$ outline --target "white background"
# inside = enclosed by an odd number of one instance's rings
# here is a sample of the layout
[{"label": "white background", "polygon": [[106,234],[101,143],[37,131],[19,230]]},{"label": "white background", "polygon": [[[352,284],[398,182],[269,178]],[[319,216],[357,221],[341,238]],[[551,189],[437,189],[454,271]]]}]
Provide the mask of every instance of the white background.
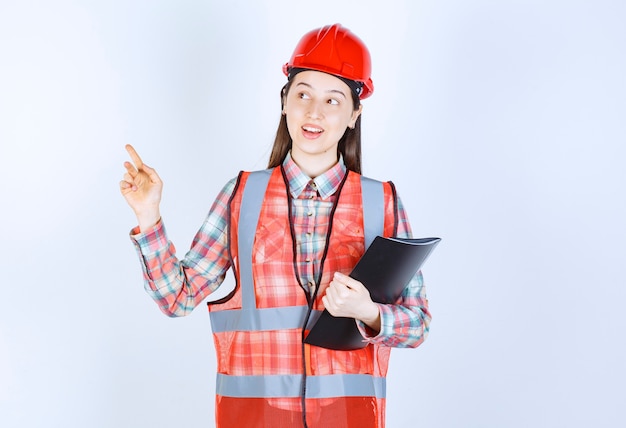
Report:
[{"label": "white background", "polygon": [[143,291],[140,265],[127,234],[136,220],[118,191],[126,143],[133,143],[148,164],[157,168],[165,183],[162,215],[182,257],[221,186],[241,169],[265,168],[279,116],[279,91],[285,80],[280,69],[305,31],[327,24],[341,22],[367,42],[373,58],[374,95],[363,104],[364,162],[366,176],[394,180],[409,212],[415,236],[440,236],[444,239],[424,268],[433,317],[430,338],[417,350],[393,350],[388,383],[388,427],[625,427],[624,267],[625,263],[626,5],[622,0],[290,1],[197,1],[189,0],[0,1],[0,287],[0,424],[4,427],[212,427],[215,359],[205,305],[184,319],[167,319]]}]

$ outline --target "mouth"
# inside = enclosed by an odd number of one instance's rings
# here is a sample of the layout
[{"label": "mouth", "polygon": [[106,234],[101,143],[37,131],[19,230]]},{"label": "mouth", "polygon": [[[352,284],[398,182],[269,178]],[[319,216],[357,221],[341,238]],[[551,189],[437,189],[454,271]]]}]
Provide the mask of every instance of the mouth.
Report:
[{"label": "mouth", "polygon": [[312,133],[319,134],[323,132],[323,129],[317,127],[306,125],[302,127],[303,131],[310,133]]},{"label": "mouth", "polygon": [[312,125],[306,125],[302,126],[303,135],[307,138],[312,139],[318,138],[324,131],[323,129]]}]

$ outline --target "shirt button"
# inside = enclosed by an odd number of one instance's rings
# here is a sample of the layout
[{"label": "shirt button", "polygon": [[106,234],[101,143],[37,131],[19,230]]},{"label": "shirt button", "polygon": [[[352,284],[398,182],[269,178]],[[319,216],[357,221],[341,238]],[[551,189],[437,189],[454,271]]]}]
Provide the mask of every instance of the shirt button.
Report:
[{"label": "shirt button", "polygon": [[307,213],[307,217],[308,215],[309,217],[313,215],[313,213],[314,212],[310,211]]},{"label": "shirt button", "polygon": [[308,263],[312,262],[311,261],[310,257],[309,259],[308,257],[305,261]]}]

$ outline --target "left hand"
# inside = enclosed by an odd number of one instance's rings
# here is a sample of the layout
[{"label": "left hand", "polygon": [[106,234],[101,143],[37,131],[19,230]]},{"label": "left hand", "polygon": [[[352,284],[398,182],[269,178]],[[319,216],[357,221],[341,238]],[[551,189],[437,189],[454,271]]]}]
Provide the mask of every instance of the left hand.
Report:
[{"label": "left hand", "polygon": [[363,322],[376,331],[380,331],[380,312],[377,304],[372,301],[369,291],[364,287],[362,283],[346,275],[336,272],[326,291],[326,293],[322,299],[325,307],[332,316],[339,317],[347,317],[354,318]]}]

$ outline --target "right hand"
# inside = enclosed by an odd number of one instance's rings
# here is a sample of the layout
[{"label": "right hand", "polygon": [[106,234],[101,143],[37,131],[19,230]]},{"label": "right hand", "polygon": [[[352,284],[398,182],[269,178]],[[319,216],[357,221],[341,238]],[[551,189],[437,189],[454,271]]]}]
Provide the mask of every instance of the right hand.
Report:
[{"label": "right hand", "polygon": [[123,179],[120,183],[120,190],[125,199],[136,215],[139,223],[140,230],[144,231],[157,223],[160,218],[159,206],[162,192],[163,184],[160,178],[154,169],[144,164],[140,157],[132,146],[128,144],[125,147],[131,158],[132,162],[123,162],[126,172]]}]

